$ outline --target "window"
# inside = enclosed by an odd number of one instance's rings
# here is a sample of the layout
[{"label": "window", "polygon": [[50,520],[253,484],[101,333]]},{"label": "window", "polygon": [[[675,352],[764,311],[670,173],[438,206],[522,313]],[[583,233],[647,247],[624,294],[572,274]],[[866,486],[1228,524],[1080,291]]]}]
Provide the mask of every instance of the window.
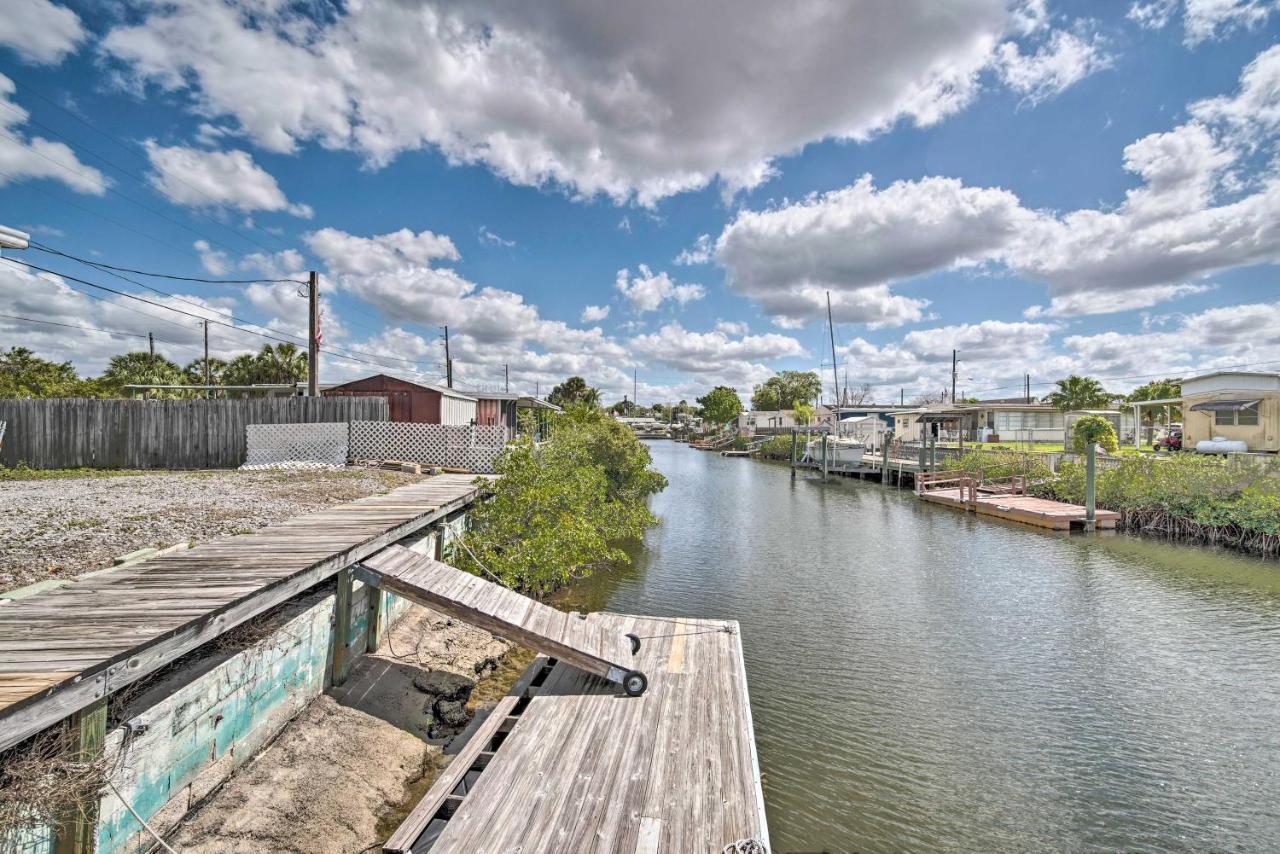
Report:
[{"label": "window", "polygon": [[1258,405],[1254,404],[1235,411],[1214,411],[1214,422],[1216,426],[1257,426],[1259,422],[1259,414]]}]

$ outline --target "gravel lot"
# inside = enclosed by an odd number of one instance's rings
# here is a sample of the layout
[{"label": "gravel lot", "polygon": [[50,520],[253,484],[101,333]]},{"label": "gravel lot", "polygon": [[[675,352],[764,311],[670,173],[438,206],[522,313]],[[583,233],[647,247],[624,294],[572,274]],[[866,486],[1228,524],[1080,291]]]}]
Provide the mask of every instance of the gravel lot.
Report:
[{"label": "gravel lot", "polygon": [[343,471],[205,472],[176,472],[0,481],[0,592],[53,578],[65,578],[110,565],[113,558],[141,548],[204,541],[221,535],[244,533],[327,505],[383,492],[418,478],[388,471],[355,469]]}]

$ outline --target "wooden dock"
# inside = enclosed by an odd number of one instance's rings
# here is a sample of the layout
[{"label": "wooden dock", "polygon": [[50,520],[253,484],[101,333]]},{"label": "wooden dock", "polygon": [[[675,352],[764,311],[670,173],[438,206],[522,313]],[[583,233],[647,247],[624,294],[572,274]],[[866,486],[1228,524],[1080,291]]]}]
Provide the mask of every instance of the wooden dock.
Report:
[{"label": "wooden dock", "polygon": [[576,617],[496,584],[400,546],[391,546],[359,564],[359,578],[375,587],[386,590],[567,663],[622,685],[629,695],[643,694],[648,680],[635,666],[633,658],[640,641],[621,633],[608,630],[604,625]]},{"label": "wooden dock", "polygon": [[736,622],[591,614],[583,622],[611,636],[637,635],[641,641],[635,665],[650,676],[649,690],[641,697],[625,697],[612,682],[542,655],[481,725],[382,850],[388,852],[626,852],[689,854],[719,853],[742,839],[769,844],[740,638]]},{"label": "wooden dock", "polygon": [[287,600],[362,559],[472,503],[483,491],[472,475],[440,475],[386,493],[338,505],[245,535],[224,537],[178,552],[157,556],[127,567],[101,572],[23,600],[0,604],[0,749],[4,749],[90,705],[114,691],[145,676],[239,624]]},{"label": "wooden dock", "polygon": [[[960,472],[938,472],[919,476],[915,489],[918,497],[929,502],[1043,528],[1062,530],[1085,527],[1086,507],[1030,495],[1025,493],[1025,481],[1018,477],[985,482]],[[1098,509],[1094,513],[1096,529],[1115,529],[1121,516],[1117,512]]]}]

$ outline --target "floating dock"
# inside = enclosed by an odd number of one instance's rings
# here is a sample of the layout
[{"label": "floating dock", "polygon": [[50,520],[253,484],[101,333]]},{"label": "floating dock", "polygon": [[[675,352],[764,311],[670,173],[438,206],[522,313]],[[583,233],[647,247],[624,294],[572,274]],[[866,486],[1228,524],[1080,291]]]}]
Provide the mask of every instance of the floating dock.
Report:
[{"label": "floating dock", "polygon": [[[921,474],[916,481],[916,495],[925,501],[1043,528],[1062,530],[1086,527],[1086,507],[1025,494],[1025,481],[1020,477],[1007,478],[997,482],[985,482],[958,472],[938,472],[930,474]],[[1096,529],[1114,529],[1119,522],[1120,513],[1098,509],[1094,513]]]}]

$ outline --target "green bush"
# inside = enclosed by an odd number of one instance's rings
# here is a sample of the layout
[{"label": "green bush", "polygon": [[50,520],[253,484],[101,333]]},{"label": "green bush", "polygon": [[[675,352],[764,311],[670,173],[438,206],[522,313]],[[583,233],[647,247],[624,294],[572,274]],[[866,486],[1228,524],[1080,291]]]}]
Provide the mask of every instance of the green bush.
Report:
[{"label": "green bush", "polygon": [[980,472],[985,480],[991,480],[1021,475],[1030,480],[1037,481],[1052,477],[1052,472],[1044,461],[1043,455],[1006,450],[984,450],[967,451],[962,457],[948,457],[942,464],[942,469],[948,471],[965,471],[976,475]]},{"label": "green bush", "polygon": [[1119,449],[1119,444],[1114,427],[1110,421],[1101,415],[1086,415],[1078,418],[1072,429],[1072,439],[1075,453],[1085,454],[1088,448],[1096,444],[1100,446],[1109,454],[1115,454]]},{"label": "green bush", "polygon": [[792,450],[792,437],[788,435],[776,435],[769,438],[757,451],[757,455],[765,459],[790,461]]},{"label": "green bush", "polygon": [[629,559],[618,543],[638,537],[656,520],[647,507],[647,498],[666,487],[666,478],[651,468],[649,451],[628,428],[594,408],[575,406],[551,419],[551,440],[538,446],[527,433],[510,444],[495,464],[500,478],[493,486],[493,497],[472,510],[463,548],[455,548],[452,558],[460,567],[481,575],[491,574],[508,587],[541,595],[599,568],[627,563]]},{"label": "green bush", "polygon": [[[1266,553],[1280,552],[1280,480],[1264,469],[1232,463],[1220,458],[1183,454],[1165,458],[1126,457],[1115,467],[1097,472],[1096,506],[1124,513],[1125,526],[1130,528],[1183,534],[1213,541],[1221,541]],[[1084,464],[1063,462],[1056,477],[1046,488],[1052,497],[1072,503],[1084,502]]]}]

